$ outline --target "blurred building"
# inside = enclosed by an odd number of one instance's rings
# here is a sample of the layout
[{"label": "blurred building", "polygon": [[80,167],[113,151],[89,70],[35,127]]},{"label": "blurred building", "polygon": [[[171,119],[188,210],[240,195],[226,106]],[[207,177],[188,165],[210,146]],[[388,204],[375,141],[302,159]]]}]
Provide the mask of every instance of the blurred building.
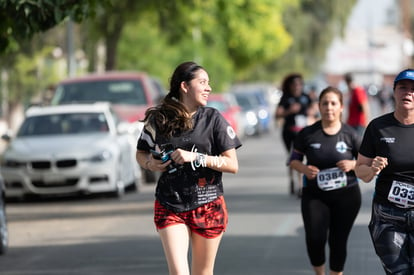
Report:
[{"label": "blurred building", "polygon": [[326,60],[322,70],[328,83],[340,87],[343,75],[347,72],[353,72],[357,82],[368,86],[372,84],[377,85],[389,84],[393,81],[395,74],[407,67],[411,67],[413,51],[413,43],[411,33],[409,26],[410,8],[412,5],[413,0],[359,0],[356,5],[351,15],[343,37],[338,36],[333,42],[326,56]]}]

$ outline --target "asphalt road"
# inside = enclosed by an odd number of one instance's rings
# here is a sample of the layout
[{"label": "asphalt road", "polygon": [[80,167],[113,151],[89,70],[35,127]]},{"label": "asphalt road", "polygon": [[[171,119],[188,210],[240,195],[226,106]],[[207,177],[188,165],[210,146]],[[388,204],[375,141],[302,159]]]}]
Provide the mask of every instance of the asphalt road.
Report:
[{"label": "asphalt road", "polygon": [[[8,253],[0,257],[0,275],[54,275],[58,274],[97,275],[111,274],[124,275],[154,275],[167,274],[167,269],[161,245],[152,223],[153,185],[147,185],[142,188],[140,193],[129,193],[121,199],[99,197],[46,200],[9,203],[7,208],[10,236],[10,247]],[[224,176],[225,196],[229,211],[229,225],[223,239],[216,262],[215,275],[247,275],[288,274],[292,275],[313,274],[306,252],[303,227],[300,212],[300,200],[289,194],[287,171],[285,164],[286,155],[282,146],[278,128],[265,136],[245,140],[243,145],[238,151],[240,166],[239,174],[233,175],[228,174]],[[363,195],[363,205],[351,234],[348,246],[348,257],[345,269],[345,274],[359,275],[384,274],[372,246],[367,227],[370,215],[370,206],[373,189],[373,184],[361,184]]]}]

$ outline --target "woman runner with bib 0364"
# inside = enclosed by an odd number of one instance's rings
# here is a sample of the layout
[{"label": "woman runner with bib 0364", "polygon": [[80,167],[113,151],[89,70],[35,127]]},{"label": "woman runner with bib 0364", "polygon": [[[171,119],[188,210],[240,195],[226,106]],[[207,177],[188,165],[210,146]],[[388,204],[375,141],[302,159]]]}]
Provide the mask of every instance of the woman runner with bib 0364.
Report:
[{"label": "woman runner with bib 0364", "polygon": [[395,100],[395,110],[390,113],[380,116],[369,123],[365,132],[357,160],[356,175],[365,182],[369,182],[375,178],[375,192],[372,205],[372,213],[369,228],[376,253],[380,259],[386,274],[414,275],[414,159],[413,155],[414,149],[414,69],[408,69],[399,73],[394,81],[393,93]]},{"label": "woman runner with bib 0364", "polygon": [[[327,241],[329,245],[329,259],[330,275],[336,275],[343,274],[346,257],[348,237],[361,205],[361,194],[357,179],[353,170],[355,166],[360,143],[360,139],[356,131],[348,125],[341,122],[343,107],[343,99],[341,91],[333,87],[327,87],[321,92],[318,103],[321,119],[300,131],[295,139],[289,165],[294,169],[304,174],[301,203],[301,208],[305,231],[306,242],[308,255],[316,275],[325,275],[325,249]],[[305,156],[307,163],[302,163]]]},{"label": "woman runner with bib 0364", "polygon": [[234,131],[221,114],[215,109],[206,106],[211,89],[209,82],[209,76],[204,68],[193,62],[184,62],[175,69],[170,81],[170,91],[159,106],[147,110],[144,122],[144,128],[137,145],[137,160],[143,168],[153,171],[163,171],[157,183],[155,197],[154,221],[162,242],[170,275],[190,275],[188,260],[188,251],[191,242],[191,275],[212,275],[216,256],[222,236],[227,224],[227,211],[223,195],[222,172],[235,173],[239,170],[236,150],[241,144]]}]

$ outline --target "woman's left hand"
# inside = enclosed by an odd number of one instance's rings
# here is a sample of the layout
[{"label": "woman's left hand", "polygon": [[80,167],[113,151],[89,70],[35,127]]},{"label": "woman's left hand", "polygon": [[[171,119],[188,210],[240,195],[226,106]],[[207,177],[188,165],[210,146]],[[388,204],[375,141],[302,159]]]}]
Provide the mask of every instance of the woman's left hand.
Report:
[{"label": "woman's left hand", "polygon": [[356,162],[355,160],[341,160],[336,163],[336,166],[344,172],[348,172],[352,170],[354,170]]}]

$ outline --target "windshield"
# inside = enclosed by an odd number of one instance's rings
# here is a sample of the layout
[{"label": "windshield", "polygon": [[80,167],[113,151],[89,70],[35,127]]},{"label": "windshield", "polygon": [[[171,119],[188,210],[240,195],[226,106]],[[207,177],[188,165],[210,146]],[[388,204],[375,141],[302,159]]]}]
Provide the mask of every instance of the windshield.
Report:
[{"label": "windshield", "polygon": [[53,105],[78,102],[88,102],[88,103],[100,101],[104,101],[116,104],[139,105],[146,105],[147,103],[143,87],[141,82],[132,80],[118,80],[104,81],[100,80],[97,81],[70,83],[63,84],[57,87],[55,96],[52,101]]},{"label": "windshield", "polygon": [[22,126],[17,134],[18,137],[49,135],[79,134],[97,132],[108,132],[108,126],[104,113],[67,113],[63,114],[57,114],[45,115],[29,117],[23,122]]},{"label": "windshield", "polygon": [[221,101],[217,100],[209,100],[207,104],[207,106],[212,107],[216,109],[221,112],[223,112],[230,108],[229,107],[226,103],[226,102]]},{"label": "windshield", "polygon": [[235,96],[238,104],[243,110],[247,110],[254,109],[254,102],[253,104],[252,99],[249,95],[241,94],[236,94]]}]

